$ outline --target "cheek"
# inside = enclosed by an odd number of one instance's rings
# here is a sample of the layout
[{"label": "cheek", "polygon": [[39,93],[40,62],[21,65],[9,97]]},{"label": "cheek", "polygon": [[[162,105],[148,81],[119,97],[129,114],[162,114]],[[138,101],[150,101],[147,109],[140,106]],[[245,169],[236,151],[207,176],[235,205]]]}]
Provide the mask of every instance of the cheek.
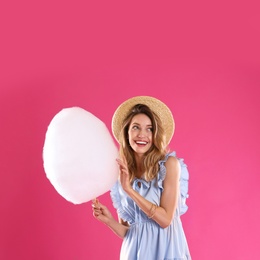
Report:
[{"label": "cheek", "polygon": [[135,137],[136,134],[135,131],[128,131],[128,138],[130,139],[134,137]]}]

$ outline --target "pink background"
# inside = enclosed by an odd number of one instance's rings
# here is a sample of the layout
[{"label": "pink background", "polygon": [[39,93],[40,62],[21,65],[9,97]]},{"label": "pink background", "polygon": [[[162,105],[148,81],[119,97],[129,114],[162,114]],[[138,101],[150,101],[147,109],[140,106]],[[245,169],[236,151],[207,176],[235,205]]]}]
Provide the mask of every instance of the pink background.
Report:
[{"label": "pink background", "polygon": [[[1,1],[0,12],[0,94],[1,141],[0,146],[0,259],[61,259],[65,260],[102,259],[118,259],[121,242],[110,230],[93,219],[90,202],[79,205],[73,205],[60,196],[47,179],[43,170],[42,151],[47,127],[54,115],[64,107],[79,106],[91,112],[105,122],[109,129],[112,115],[117,106],[126,99],[136,95],[152,95],[164,101],[172,109],[176,123],[176,131],[170,147],[188,163],[190,174],[189,209],[182,219],[193,259],[198,260],[232,259],[237,260],[260,259],[259,244],[260,225],[259,190],[259,139],[260,127],[259,118],[260,76],[259,1],[163,1],[159,2],[87,1],[10,1]],[[114,212],[108,192],[99,198]]]}]

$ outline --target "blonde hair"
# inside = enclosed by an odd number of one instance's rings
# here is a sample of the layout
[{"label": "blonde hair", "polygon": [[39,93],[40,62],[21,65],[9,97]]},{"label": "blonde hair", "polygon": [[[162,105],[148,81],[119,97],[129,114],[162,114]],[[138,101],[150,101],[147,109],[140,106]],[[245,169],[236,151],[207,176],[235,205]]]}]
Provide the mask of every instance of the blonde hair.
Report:
[{"label": "blonde hair", "polygon": [[159,166],[158,162],[164,158],[167,152],[167,147],[165,139],[165,135],[160,118],[147,106],[143,104],[137,104],[131,109],[123,121],[121,130],[119,135],[119,139],[120,147],[119,152],[121,157],[125,158],[130,176],[130,182],[135,178],[135,172],[137,172],[137,167],[133,150],[129,144],[128,139],[128,133],[129,127],[134,116],[139,114],[143,114],[147,115],[150,119],[152,123],[152,137],[153,143],[150,149],[145,154],[142,166],[144,170],[144,178],[146,181],[150,181],[157,176],[159,170]]}]

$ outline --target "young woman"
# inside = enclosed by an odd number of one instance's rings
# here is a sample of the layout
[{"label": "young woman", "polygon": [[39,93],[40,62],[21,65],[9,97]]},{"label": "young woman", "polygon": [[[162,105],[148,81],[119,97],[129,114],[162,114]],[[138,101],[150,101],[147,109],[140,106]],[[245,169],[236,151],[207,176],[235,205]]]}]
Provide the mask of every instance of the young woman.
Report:
[{"label": "young woman", "polygon": [[186,212],[187,208],[185,203],[188,189],[188,172],[183,160],[177,158],[174,152],[169,154],[167,147],[172,137],[174,130],[174,121],[171,112],[167,106],[159,100],[149,96],[140,96],[129,99],[120,105],[113,116],[112,125],[112,131],[120,146],[120,157],[117,161],[119,168],[119,179],[111,191],[111,197],[119,217],[119,221],[115,220],[107,208],[96,199],[92,203],[94,217],[105,224],[117,234],[123,241],[120,255],[120,259],[133,260],[160,260],[171,259],[186,260],[191,258],[182,225],[180,215]]}]

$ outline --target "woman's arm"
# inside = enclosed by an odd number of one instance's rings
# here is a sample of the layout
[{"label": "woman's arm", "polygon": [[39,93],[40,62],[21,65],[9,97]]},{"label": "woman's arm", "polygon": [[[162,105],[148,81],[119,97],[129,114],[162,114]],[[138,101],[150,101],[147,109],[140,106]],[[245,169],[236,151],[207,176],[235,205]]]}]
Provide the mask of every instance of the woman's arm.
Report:
[{"label": "woman's arm", "polygon": [[164,190],[163,190],[161,198],[159,208],[158,206],[154,212],[154,206],[152,209],[152,203],[143,197],[131,187],[129,180],[129,176],[127,168],[125,164],[121,160],[117,160],[120,166],[120,178],[121,184],[126,193],[129,195],[142,210],[144,212],[155,221],[163,228],[167,227],[171,224],[177,205],[179,189],[180,167],[178,160],[174,157],[169,157],[165,164],[166,170],[166,176],[163,183]]},{"label": "woman's arm", "polygon": [[108,226],[115,234],[121,238],[125,238],[124,237],[128,229],[128,226],[122,221],[120,221],[120,223],[114,219],[114,218],[110,212],[107,208],[107,207],[102,204],[96,199],[94,199],[92,204],[93,214],[94,217],[101,222]]}]

